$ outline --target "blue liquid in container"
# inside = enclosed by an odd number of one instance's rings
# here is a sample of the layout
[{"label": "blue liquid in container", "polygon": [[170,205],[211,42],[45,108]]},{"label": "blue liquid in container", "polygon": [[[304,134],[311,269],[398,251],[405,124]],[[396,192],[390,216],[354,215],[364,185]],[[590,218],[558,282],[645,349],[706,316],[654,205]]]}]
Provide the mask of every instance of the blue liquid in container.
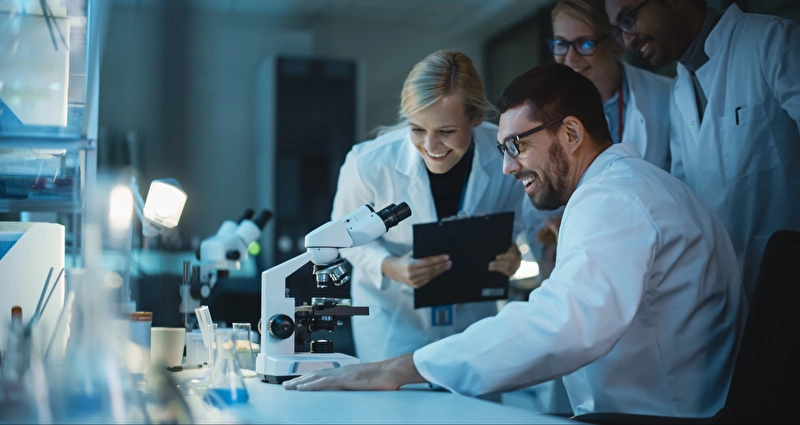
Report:
[{"label": "blue liquid in container", "polygon": [[211,388],[207,390],[214,394],[211,396],[206,396],[206,400],[211,404],[216,404],[221,400],[228,405],[247,402],[249,398],[248,391],[244,388],[236,388],[235,392],[228,388]]}]

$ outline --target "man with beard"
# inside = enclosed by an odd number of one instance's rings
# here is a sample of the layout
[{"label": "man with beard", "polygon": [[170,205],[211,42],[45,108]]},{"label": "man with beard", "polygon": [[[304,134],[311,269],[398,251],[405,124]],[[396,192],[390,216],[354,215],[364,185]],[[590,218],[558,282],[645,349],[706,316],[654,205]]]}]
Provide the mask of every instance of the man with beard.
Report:
[{"label": "man with beard", "polygon": [[634,144],[612,144],[599,93],[591,81],[564,65],[545,63],[516,78],[501,95],[498,151],[503,155],[503,172],[516,176],[536,207],[546,210],[565,206],[558,246],[558,261],[549,279],[531,293],[527,302],[510,302],[495,316],[479,321],[462,332],[393,359],[316,372],[284,383],[285,388],[303,390],[336,389],[361,390],[369,389],[394,390],[405,384],[427,382],[467,396],[513,390],[562,377],[574,413],[607,412],[689,417],[711,417],[724,406],[743,325],[745,303],[735,253],[723,225],[682,182],[641,158]]},{"label": "man with beard", "polygon": [[800,82],[800,25],[796,22],[771,16],[743,13],[735,3],[722,12],[706,6],[705,0],[606,0],[605,5],[610,21],[628,49],[640,53],[655,68],[677,61],[677,74],[670,101],[670,148],[672,156],[671,173],[686,183],[719,216],[729,233],[743,273],[743,282],[748,297],[752,296],[766,242],[775,231],[781,229],[800,230]]}]

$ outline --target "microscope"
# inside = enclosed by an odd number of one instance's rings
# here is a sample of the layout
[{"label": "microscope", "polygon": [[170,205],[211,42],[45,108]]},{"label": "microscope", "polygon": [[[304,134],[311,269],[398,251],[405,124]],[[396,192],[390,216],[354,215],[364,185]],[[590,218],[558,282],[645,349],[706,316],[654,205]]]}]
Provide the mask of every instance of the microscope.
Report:
[{"label": "microscope", "polygon": [[181,303],[180,312],[184,314],[187,322],[189,316],[194,315],[194,309],[200,306],[201,300],[209,297],[213,288],[218,281],[229,277],[230,270],[237,270],[241,267],[241,263],[248,260],[248,246],[259,238],[264,227],[273,215],[271,211],[264,209],[254,218],[255,212],[251,209],[247,209],[238,221],[228,220],[224,221],[216,233],[210,237],[202,241],[199,249],[196,254],[199,264],[190,269],[189,262],[184,262],[183,269],[183,279],[180,288]]},{"label": "microscope", "polygon": [[[261,345],[256,364],[257,375],[264,382],[279,383],[300,375],[322,369],[359,363],[358,358],[334,352],[332,342],[325,340],[311,341],[311,333],[318,330],[331,331],[338,321],[337,317],[369,314],[368,307],[355,307],[341,303],[334,299],[312,299],[312,305],[295,307],[295,300],[287,295],[286,278],[311,260],[318,288],[326,288],[328,284],[341,285],[351,278],[343,260],[339,255],[340,249],[364,245],[376,239],[411,215],[411,210],[405,202],[398,205],[392,204],[377,212],[367,204],[341,219],[324,224],[305,236],[306,252],[271,268],[262,273],[261,313],[259,328],[261,336]],[[310,341],[310,352],[296,352],[296,339]]]}]

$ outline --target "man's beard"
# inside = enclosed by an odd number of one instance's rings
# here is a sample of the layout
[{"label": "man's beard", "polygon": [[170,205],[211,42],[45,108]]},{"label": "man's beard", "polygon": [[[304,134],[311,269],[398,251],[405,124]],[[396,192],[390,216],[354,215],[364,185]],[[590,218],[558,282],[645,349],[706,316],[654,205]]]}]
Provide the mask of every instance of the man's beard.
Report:
[{"label": "man's beard", "polygon": [[534,193],[529,194],[531,201],[536,208],[540,210],[554,210],[566,204],[567,187],[566,182],[569,171],[569,166],[567,156],[562,147],[557,143],[553,143],[548,152],[550,163],[552,163],[550,177],[545,181],[541,175],[537,181],[537,184],[544,184],[538,194]]}]

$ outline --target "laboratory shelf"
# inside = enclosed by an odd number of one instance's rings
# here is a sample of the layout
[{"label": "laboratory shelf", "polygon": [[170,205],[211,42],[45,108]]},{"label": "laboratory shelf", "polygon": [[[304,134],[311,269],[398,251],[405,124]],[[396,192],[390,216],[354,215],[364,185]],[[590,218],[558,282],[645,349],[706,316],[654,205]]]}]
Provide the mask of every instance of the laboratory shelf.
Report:
[{"label": "laboratory shelf", "polygon": [[84,150],[92,150],[97,149],[97,141],[92,139],[68,137],[61,138],[57,137],[37,137],[15,136],[7,136],[0,134],[0,149],[11,148],[46,149],[61,149],[69,151]]},{"label": "laboratory shelf", "polygon": [[81,213],[82,206],[80,201],[62,201],[64,200],[55,201],[43,199],[0,199],[0,211],[12,213],[27,212],[45,212],[68,213]]},{"label": "laboratory shelf", "polygon": [[74,255],[80,249],[81,258],[85,257],[83,238],[87,218],[86,205],[87,195],[95,192],[97,171],[100,57],[112,2],[104,0],[46,0],[18,2],[0,0],[0,42],[14,47],[3,59],[3,86],[0,90],[0,213],[10,213],[7,220],[32,220],[53,221],[65,226],[65,237]]}]

